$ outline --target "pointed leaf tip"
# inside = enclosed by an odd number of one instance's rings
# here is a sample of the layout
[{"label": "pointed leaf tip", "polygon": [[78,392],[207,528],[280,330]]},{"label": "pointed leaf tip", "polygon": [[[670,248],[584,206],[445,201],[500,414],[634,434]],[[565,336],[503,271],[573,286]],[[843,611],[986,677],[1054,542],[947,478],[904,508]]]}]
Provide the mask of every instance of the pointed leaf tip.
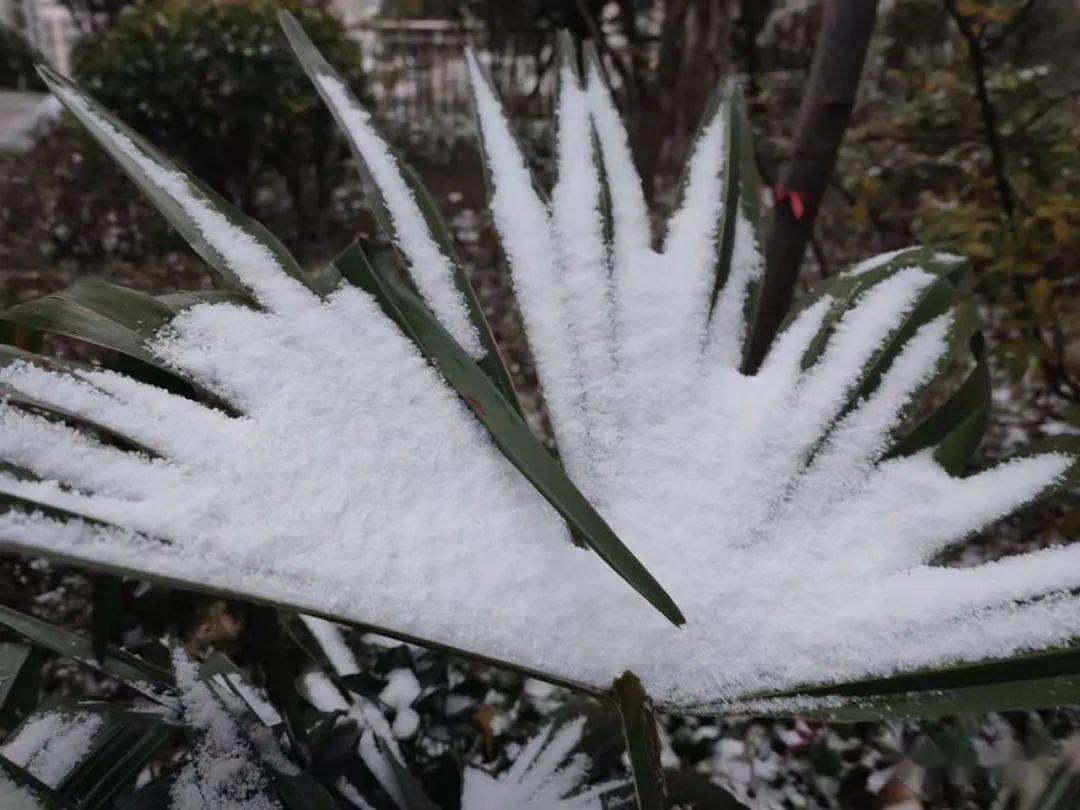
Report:
[{"label": "pointed leaf tip", "polygon": [[286,9],[281,9],[278,14],[278,20],[280,25],[288,40],[296,47],[297,42],[305,43],[309,43],[309,39],[306,34],[303,27],[292,13]]},{"label": "pointed leaf tip", "polygon": [[560,29],[556,38],[556,51],[560,69],[568,66],[576,78],[580,81],[581,75],[577,57],[577,49],[573,37],[567,29]]}]

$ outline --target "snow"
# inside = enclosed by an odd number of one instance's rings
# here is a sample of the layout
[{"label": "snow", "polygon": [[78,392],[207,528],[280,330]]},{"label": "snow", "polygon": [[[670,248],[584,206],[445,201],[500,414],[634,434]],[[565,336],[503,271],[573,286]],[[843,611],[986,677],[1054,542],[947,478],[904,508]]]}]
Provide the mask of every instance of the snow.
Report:
[{"label": "snow", "polygon": [[7,810],[44,810],[44,806],[27,790],[14,783],[5,773],[0,772],[0,805]]},{"label": "snow", "polygon": [[581,741],[585,726],[585,717],[570,721],[557,729],[551,726],[542,730],[525,745],[509,769],[496,778],[478,767],[465,768],[462,795],[462,810],[501,810],[505,808],[519,808],[523,810],[600,810],[604,805],[601,797],[619,785],[605,784],[583,789],[591,763],[586,755],[572,753]]},{"label": "snow", "polygon": [[352,652],[346,643],[340,627],[333,623],[317,617],[302,615],[301,619],[307,628],[315,638],[330,663],[333,670],[339,677],[358,673],[360,669]]},{"label": "snow", "polygon": [[[581,399],[585,382],[571,347],[573,323],[565,309],[560,256],[548,209],[533,187],[533,179],[500,105],[473,52],[468,50],[467,63],[487,164],[490,168],[491,208],[512,272],[514,287],[543,377],[542,388],[551,413],[556,436],[566,447],[565,461],[572,474],[584,469],[579,449],[584,446],[586,429],[575,401]],[[570,111],[571,98],[564,93],[561,108],[564,126],[570,116],[587,127],[588,109],[580,102]],[[595,199],[585,201],[586,210],[595,210],[597,203]],[[564,131],[563,143],[569,139]]]},{"label": "snow", "polygon": [[[618,392],[614,385],[618,359],[611,349],[613,292],[609,277],[607,246],[604,242],[598,178],[599,166],[594,150],[588,99],[569,66],[560,68],[561,84],[558,115],[558,179],[552,194],[551,233],[558,255],[559,273],[554,282],[558,300],[550,314],[541,299],[525,306],[530,324],[556,315],[556,327],[568,332],[576,352],[572,357],[574,388],[568,411],[559,414],[559,436],[570,431],[579,437],[567,435],[563,444],[571,443],[570,454],[563,459],[575,480],[588,491],[594,466],[587,460],[609,457],[614,432],[610,426],[618,410]],[[550,367],[552,351],[541,343],[539,362],[545,382],[558,372]],[[515,281],[521,269],[514,269],[516,295],[521,301],[531,290]]]},{"label": "snow", "polygon": [[883,253],[862,261],[857,264],[844,274],[848,276],[857,276],[864,275],[883,266],[906,253],[913,252],[919,249],[918,245],[903,248]]},{"label": "snow", "polygon": [[0,749],[0,754],[28,771],[48,786],[55,788],[79,763],[90,750],[94,740],[103,723],[102,715],[83,712],[51,712],[33,715],[26,720]]},{"label": "snow", "polygon": [[205,241],[256,296],[261,303],[269,308],[287,310],[300,305],[313,296],[300,282],[284,273],[281,264],[270,249],[253,235],[239,229],[222,213],[215,209],[200,191],[179,171],[158,163],[133,141],[96,112],[78,92],[62,85],[54,85],[53,92],[78,119],[112,146],[157,188],[171,199],[190,218]]},{"label": "snow", "polygon": [[361,155],[385,201],[394,229],[397,243],[408,261],[410,271],[426,301],[458,343],[475,358],[483,357],[484,351],[474,325],[470,321],[463,296],[455,285],[450,259],[444,255],[429,230],[414,196],[399,171],[393,154],[377,133],[370,116],[361,106],[342,82],[333,76],[320,75],[317,80],[331,107],[336,113],[357,152]]},{"label": "snow", "polygon": [[224,706],[220,699],[200,677],[196,666],[180,648],[173,653],[173,662],[187,726],[198,734],[188,762],[180,772],[172,786],[172,810],[200,810],[207,807],[218,807],[230,810],[275,810],[281,806],[269,796],[269,787],[254,750]]},{"label": "snow", "polygon": [[386,748],[386,739],[369,728],[362,733],[358,746],[360,757],[381,786],[400,810],[408,810],[410,804],[397,778],[392,757],[397,757],[399,765],[401,756]]},{"label": "snow", "polygon": [[213,681],[216,687],[233,690],[257,717],[261,723],[268,727],[275,727],[283,721],[281,715],[263,692],[249,683],[241,674],[234,672],[220,673],[214,676]]},{"label": "snow", "polygon": [[[919,245],[914,245],[879,254],[858,263],[844,273],[845,276],[852,277],[866,275],[872,271],[880,269],[890,262],[908,255],[912,257],[922,249]],[[964,261],[964,257],[944,252],[937,252],[933,257],[937,262],[958,264]]]},{"label": "snow", "polygon": [[344,777],[339,777],[335,784],[335,788],[354,806],[363,810],[374,810],[370,804],[364,799],[353,785]]},{"label": "snow", "polygon": [[759,283],[764,275],[764,256],[753,227],[740,206],[735,218],[735,238],[731,272],[727,281],[717,298],[708,327],[710,361],[732,368],[738,368],[742,360],[742,349],[746,336],[747,328],[745,310],[752,285]]},{"label": "snow", "polygon": [[[708,324],[711,293],[715,283],[716,243],[725,205],[726,161],[728,145],[727,118],[722,108],[706,125],[696,143],[688,165],[687,177],[681,204],[670,220],[662,258],[663,266],[658,270],[671,280],[671,294],[656,303],[660,306],[675,306],[665,312],[658,310],[647,317],[654,321],[666,319],[685,328],[687,334],[681,338],[686,345],[702,342]],[[731,314],[726,306],[723,316],[717,316],[717,322],[725,327],[729,326]],[[734,262],[733,269],[745,269],[747,265]],[[729,285],[725,291],[735,289],[739,284]],[[740,298],[736,292],[731,298]]]},{"label": "snow", "polygon": [[414,735],[419,727],[419,715],[411,706],[420,697],[421,687],[413,671],[407,668],[401,668],[392,671],[389,675],[387,684],[379,696],[380,701],[395,710],[395,717],[393,725],[394,738],[405,739]]},{"label": "snow", "polygon": [[[876,276],[838,321],[818,362],[803,370],[803,356],[837,302],[824,298],[802,311],[753,377],[738,372],[745,289],[760,272],[760,252],[748,222],[737,223],[734,265],[710,319],[708,305],[724,134],[721,125],[704,130],[690,174],[686,202],[662,252],[652,249],[644,200],[620,121],[597,74],[560,96],[560,179],[550,206],[538,197],[496,98],[485,90],[473,65],[481,122],[493,166],[493,203],[566,466],[617,533],[672,596],[689,621],[677,631],[592,553],[574,547],[555,512],[496,449],[475,418],[364,291],[345,286],[322,301],[301,286],[249,237],[202,206],[179,175],[144,166],[197,220],[266,309],[204,304],[183,311],[148,350],[242,411],[236,418],[104,370],[59,373],[17,362],[0,370],[0,382],[115,429],[161,454],[160,460],[121,452],[74,430],[0,404],[0,457],[42,477],[31,482],[0,474],[0,490],[111,523],[116,530],[12,510],[0,517],[0,540],[10,545],[288,604],[297,610],[429,640],[600,689],[631,669],[662,707],[710,712],[764,691],[1045,648],[1070,641],[1080,616],[1080,544],[960,570],[932,565],[938,552],[1032,500],[1063,476],[1073,460],[1060,454],[1033,455],[964,479],[949,477],[927,453],[882,462],[882,451],[910,401],[934,373],[956,326],[948,315],[925,324],[908,339],[873,395],[851,401],[864,372],[937,277],[923,256]],[[604,243],[586,111],[597,133],[614,205],[614,242]],[[351,666],[332,641],[319,640],[337,669]],[[399,237],[421,223],[403,202]],[[134,149],[117,131],[102,129],[124,149]]]},{"label": "snow", "polygon": [[[339,711],[344,713],[344,719],[354,721],[358,727],[379,738],[386,750],[400,761],[404,760],[397,739],[411,736],[417,731],[415,727],[410,730],[405,725],[414,722],[410,719],[403,722],[402,731],[409,731],[409,734],[398,734],[398,729],[389,723],[378,705],[362,695],[352,692],[343,693],[323,672],[313,669],[303,674],[301,680],[302,695],[318,710],[325,713]],[[362,738],[358,750],[362,755],[384,758],[384,753],[380,752],[372,739],[365,743]],[[407,704],[401,708],[411,714],[418,726],[419,716],[415,711],[407,708]]]}]

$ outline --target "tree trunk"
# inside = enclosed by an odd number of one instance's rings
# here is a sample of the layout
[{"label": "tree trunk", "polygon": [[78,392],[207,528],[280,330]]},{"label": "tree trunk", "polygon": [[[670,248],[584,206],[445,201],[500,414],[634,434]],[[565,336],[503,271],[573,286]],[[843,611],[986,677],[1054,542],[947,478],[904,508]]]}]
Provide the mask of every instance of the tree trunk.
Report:
[{"label": "tree trunk", "polygon": [[758,318],[751,336],[746,370],[751,373],[758,368],[789,308],[805,250],[813,232],[813,226],[827,183],[833,172],[839,148],[853,109],[859,80],[876,20],[878,0],[826,0],[826,7],[811,69],[799,113],[791,158],[778,174],[772,226],[766,245],[766,273],[759,306]]}]

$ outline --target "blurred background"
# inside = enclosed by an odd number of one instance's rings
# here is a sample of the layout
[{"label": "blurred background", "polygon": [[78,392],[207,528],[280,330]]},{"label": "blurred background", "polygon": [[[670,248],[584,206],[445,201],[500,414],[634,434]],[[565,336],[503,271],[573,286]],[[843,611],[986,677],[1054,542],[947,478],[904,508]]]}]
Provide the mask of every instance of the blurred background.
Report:
[{"label": "blurred background", "polygon": [[[211,275],[103,153],[45,95],[32,66],[42,60],[71,76],[143,134],[270,228],[309,268],[329,259],[359,233],[376,234],[344,146],[276,26],[277,9],[290,8],[439,199],[538,430],[546,428],[533,370],[484,203],[484,184],[474,140],[462,46],[473,43],[499,86],[541,176],[550,177],[555,31],[594,41],[622,106],[661,233],[680,167],[711,89],[721,77],[738,76],[747,97],[765,189],[782,188],[827,4],[822,0],[334,0],[302,3],[267,0],[0,0],[0,306],[48,294],[88,274],[154,292],[211,287]],[[995,406],[980,462],[1044,436],[1080,432],[1080,2],[1076,0],[882,0],[836,163],[824,181],[797,285],[802,288],[874,253],[923,242],[970,257],[975,270],[969,296],[985,320],[995,382]],[[1009,785],[1036,778],[1080,725],[1080,712],[1067,709],[906,723],[841,725],[665,718],[665,766],[711,778],[755,807],[989,808]],[[437,783],[448,757],[499,759],[555,712],[583,708],[559,689],[355,632],[351,640],[377,675],[400,667],[452,669],[459,700],[451,717],[444,702],[405,707],[421,718],[402,741],[425,781]],[[244,607],[133,584],[123,591],[126,641],[174,631],[195,651],[214,645],[243,660],[246,643]],[[86,628],[92,592],[84,575],[61,567],[0,557],[0,603]],[[1080,536],[1075,493],[1003,522],[950,559],[961,565]],[[107,692],[110,687],[59,663],[47,689]],[[86,348],[72,344],[60,350],[93,361]]]}]

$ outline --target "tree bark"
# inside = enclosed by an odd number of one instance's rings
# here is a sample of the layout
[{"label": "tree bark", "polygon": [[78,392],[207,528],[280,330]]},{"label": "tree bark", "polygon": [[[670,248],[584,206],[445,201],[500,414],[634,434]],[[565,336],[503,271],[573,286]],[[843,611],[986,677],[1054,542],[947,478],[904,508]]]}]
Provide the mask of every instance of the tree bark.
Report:
[{"label": "tree bark", "polygon": [[860,77],[877,17],[878,0],[826,0],[826,7],[810,73],[798,116],[795,140],[790,159],[778,174],[772,226],[766,245],[766,272],[745,369],[751,373],[758,368],[789,308],[805,250],[810,240],[823,193],[835,167],[838,151],[851,116]]}]

